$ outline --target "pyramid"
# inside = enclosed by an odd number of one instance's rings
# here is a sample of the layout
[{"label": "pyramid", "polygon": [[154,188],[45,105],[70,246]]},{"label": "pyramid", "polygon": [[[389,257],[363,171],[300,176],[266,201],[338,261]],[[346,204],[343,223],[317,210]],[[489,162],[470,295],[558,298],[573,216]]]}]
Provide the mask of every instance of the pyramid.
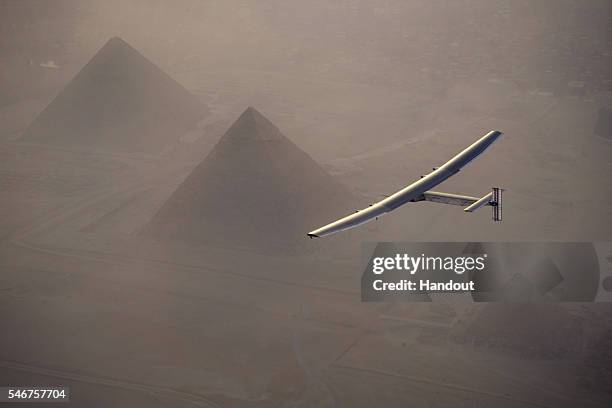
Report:
[{"label": "pyramid", "polygon": [[166,145],[184,134],[203,116],[205,109],[196,98],[180,85],[120,38],[116,37],[108,41],[43,111],[39,115],[24,133],[22,141],[35,143],[149,153],[159,153]]},{"label": "pyramid", "polygon": [[257,247],[271,249],[284,249],[300,246],[306,241],[306,232],[319,225],[345,213],[352,206],[351,193],[338,183],[309,156],[281,133],[279,129],[255,109],[250,106],[228,130],[208,155],[192,172],[171,196],[145,228],[145,232],[185,241],[216,244],[235,247]]}]

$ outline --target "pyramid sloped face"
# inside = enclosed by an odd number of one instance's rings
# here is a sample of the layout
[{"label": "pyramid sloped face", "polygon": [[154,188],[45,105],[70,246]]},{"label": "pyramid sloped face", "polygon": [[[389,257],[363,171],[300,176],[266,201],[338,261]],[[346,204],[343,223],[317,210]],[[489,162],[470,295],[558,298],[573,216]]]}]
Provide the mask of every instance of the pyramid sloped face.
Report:
[{"label": "pyramid sloped face", "polygon": [[26,131],[22,140],[35,143],[151,153],[157,153],[192,127],[205,114],[205,109],[194,96],[124,41],[115,37],[108,41],[35,120]]},{"label": "pyramid sloped face", "polygon": [[343,214],[350,206],[351,195],[309,156],[301,150],[281,133],[278,128],[253,108],[248,108],[230,128],[210,153],[193,171],[167,201],[149,224],[146,230],[151,233],[185,241],[220,243],[229,246],[279,248],[293,247],[303,242],[307,232],[315,226]]}]

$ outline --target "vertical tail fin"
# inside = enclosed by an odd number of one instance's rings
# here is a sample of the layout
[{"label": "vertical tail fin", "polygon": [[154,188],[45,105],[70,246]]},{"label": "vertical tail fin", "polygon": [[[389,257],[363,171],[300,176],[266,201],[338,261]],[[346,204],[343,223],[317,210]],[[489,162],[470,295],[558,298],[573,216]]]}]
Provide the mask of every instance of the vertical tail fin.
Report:
[{"label": "vertical tail fin", "polygon": [[502,207],[502,195],[504,190],[500,188],[494,187],[492,189],[492,199],[490,202],[492,209],[492,220],[496,222],[499,221],[501,222],[503,218]]}]

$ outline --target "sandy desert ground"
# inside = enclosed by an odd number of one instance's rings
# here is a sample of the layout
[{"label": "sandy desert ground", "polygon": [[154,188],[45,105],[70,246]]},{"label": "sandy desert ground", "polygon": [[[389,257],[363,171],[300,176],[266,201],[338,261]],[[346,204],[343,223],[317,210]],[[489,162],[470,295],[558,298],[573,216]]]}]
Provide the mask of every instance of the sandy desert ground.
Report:
[{"label": "sandy desert ground", "polygon": [[[486,2],[471,0],[449,10],[422,2],[341,2],[343,6],[296,5],[300,19],[280,5],[264,7],[249,1],[218,5],[203,36],[211,43],[185,39],[197,26],[185,10],[130,2],[123,6],[124,19],[108,19],[111,3],[62,8],[79,34],[58,32],[64,50],[75,46],[55,76],[38,77],[46,68],[22,71],[32,79],[23,94],[11,88],[2,95],[0,119],[0,384],[58,384],[72,386],[73,406],[214,407],[607,407],[612,399],[612,358],[608,341],[612,328],[611,304],[512,305],[457,304],[438,299],[431,303],[361,303],[359,283],[364,268],[361,242],[390,241],[612,241],[612,147],[604,115],[612,104],[609,31],[597,16],[611,15],[603,2],[537,6],[522,2]],[[150,125],[119,117],[108,126],[125,127],[111,134],[133,140],[104,139],[104,123],[85,135],[31,135],[31,125],[108,39],[119,36],[198,100],[197,116],[155,135],[155,149],[145,146]],[[269,220],[274,229],[258,231],[255,241],[214,240],[224,229],[235,205],[225,194],[188,195],[221,208],[219,221],[211,226],[197,202],[185,216],[188,224],[212,229],[206,240],[174,239],[147,232],[150,224],[248,106],[254,106],[312,161],[312,170],[282,171],[290,165],[282,153],[223,163],[224,180],[215,179],[217,166],[190,184],[194,190],[206,183],[259,182],[262,197],[285,197],[274,205],[249,191],[252,204],[243,220],[245,230]],[[506,132],[500,143],[439,189],[480,196],[496,185],[506,188],[504,222],[493,224],[488,213],[464,214],[459,208],[415,203],[362,228],[324,240],[309,240],[288,220],[286,202],[308,221],[316,209],[327,212],[320,224],[366,205],[414,180],[492,128]],[[151,121],[176,93],[150,84],[141,100],[117,87],[103,106],[122,103],[151,110]],[[351,199],[332,207],[295,185],[330,182],[340,185]],[[142,11],[152,20],[185,19],[184,32],[160,26],[164,41],[130,23]],[[3,12],[25,13],[39,30],[56,30],[53,20],[3,1]],[[103,109],[73,88],[80,110]],[[65,124],[76,118],[61,108],[47,122]],[[261,179],[275,164],[283,177]],[[478,21],[493,21],[499,30],[479,28]],[[612,275],[612,263],[601,263],[601,273]],[[480,328],[472,338],[460,330],[465,327]],[[229,35],[213,36],[226,25]],[[507,327],[515,327],[518,335],[507,335]],[[33,44],[41,34],[28,32]],[[387,22],[384,30],[370,20]],[[558,354],[546,352],[561,343]],[[255,136],[251,143],[270,143]],[[463,25],[451,29],[455,17]]]}]

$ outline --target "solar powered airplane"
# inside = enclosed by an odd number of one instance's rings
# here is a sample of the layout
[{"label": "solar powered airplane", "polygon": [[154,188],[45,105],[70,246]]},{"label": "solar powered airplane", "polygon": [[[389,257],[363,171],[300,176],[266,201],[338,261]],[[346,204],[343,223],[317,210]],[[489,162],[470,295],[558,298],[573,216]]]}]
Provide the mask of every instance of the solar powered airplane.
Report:
[{"label": "solar powered airplane", "polygon": [[423,175],[420,179],[380,201],[354,213],[308,233],[309,238],[323,237],[356,227],[392,211],[409,202],[425,201],[464,206],[464,212],[473,212],[484,206],[491,206],[493,211],[492,220],[497,221],[502,221],[502,189],[494,187],[491,192],[480,198],[433,191],[429,190],[457,173],[465,166],[481,154],[503,134],[499,131],[491,131],[485,135],[441,166],[434,168],[431,173]]}]

